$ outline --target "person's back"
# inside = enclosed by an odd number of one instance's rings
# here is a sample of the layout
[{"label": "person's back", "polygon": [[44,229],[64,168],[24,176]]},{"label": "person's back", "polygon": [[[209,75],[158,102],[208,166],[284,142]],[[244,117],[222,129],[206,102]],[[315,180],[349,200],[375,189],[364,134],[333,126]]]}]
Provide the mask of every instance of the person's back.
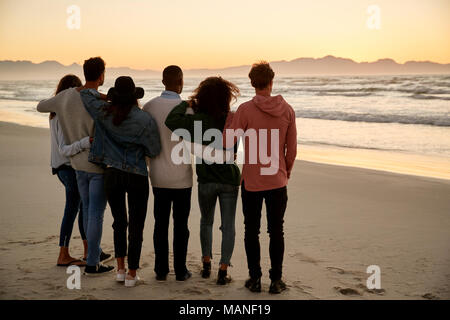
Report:
[{"label": "person's back", "polygon": [[[220,204],[222,237],[220,266],[217,278],[217,284],[224,285],[230,282],[231,278],[227,272],[229,264],[230,266],[235,240],[235,222],[236,206],[240,181],[240,172],[238,166],[232,161],[223,162],[225,158],[219,157],[217,162],[208,160],[204,155],[209,152],[205,150],[196,166],[196,170],[198,181],[198,197],[201,214],[200,229],[203,268],[201,273],[203,278],[208,278],[211,273],[213,227],[215,208],[218,199]],[[170,130],[179,132],[183,137],[200,146],[206,145],[223,154],[222,133],[227,115],[230,111],[230,103],[239,93],[239,89],[232,83],[220,77],[208,77],[199,84],[188,102],[184,101],[175,107],[168,115],[165,124]],[[187,109],[192,109],[194,114],[187,114]]]},{"label": "person's back", "polygon": [[282,270],[284,254],[284,233],[283,229],[284,217],[287,206],[287,184],[296,157],[297,143],[295,114],[291,106],[287,104],[281,96],[271,97],[273,79],[275,74],[269,64],[265,62],[252,65],[249,77],[257,95],[251,100],[241,105],[233,116],[227,119],[226,129],[224,137],[227,149],[235,141],[235,137],[242,137],[247,140],[245,144],[245,160],[242,176],[242,205],[244,217],[245,231],[244,241],[250,278],[246,281],[245,285],[251,292],[261,292],[261,281],[262,271],[260,261],[261,256],[259,239],[261,214],[263,202],[266,204],[267,226],[270,235],[269,254],[271,262],[270,276],[271,282],[269,293],[280,293],[287,288],[282,278]]},{"label": "person's back", "polygon": [[[246,189],[252,191],[257,191],[274,189],[282,187],[286,185],[295,158],[297,141],[296,140],[295,113],[290,105],[285,101],[281,95],[275,96],[268,96],[256,95],[253,99],[240,105],[238,109],[234,115],[229,116],[225,128],[249,130],[248,139],[245,144],[245,148],[246,160],[243,166],[242,175],[242,179],[245,183]],[[269,163],[262,163],[261,154],[267,155],[270,160]],[[257,161],[251,161],[253,155],[249,155],[252,149],[257,150],[257,154],[253,157]],[[260,142],[266,137],[267,144]],[[251,132],[253,129],[256,135],[252,136]],[[256,149],[251,145],[256,144]],[[257,141],[253,138],[257,136]],[[264,135],[263,139],[260,135]]]},{"label": "person's back", "polygon": [[[55,112],[58,116],[60,124],[67,144],[71,144],[93,134],[94,125],[94,121],[86,110],[81,99],[80,94],[76,88],[70,88],[61,92],[53,98],[40,102],[37,107],[37,110],[41,112]],[[71,164],[74,169],[94,173],[101,173],[104,171],[100,167],[88,161],[89,149],[86,149],[70,158]]]},{"label": "person's back", "polygon": [[[112,112],[121,108],[99,98],[98,93],[94,90],[82,90],[81,93],[82,100],[87,110],[94,120],[96,126],[94,141],[91,148],[89,156],[89,161],[105,166],[111,166],[121,170],[142,175],[147,176],[148,174],[145,156],[153,157],[160,152],[160,142],[158,130],[155,122],[151,115],[143,111],[136,105],[128,106],[126,117],[121,119],[122,111]],[[118,77],[124,79],[127,77]]]},{"label": "person's back", "polygon": [[[160,146],[159,135],[156,124],[151,116],[140,109],[138,100],[144,96],[144,90],[140,87],[136,87],[132,78],[128,76],[121,76],[116,79],[114,87],[110,88],[105,101],[97,91],[90,89],[82,90],[80,94],[86,109],[95,121],[95,134],[89,159],[106,167],[104,177],[104,188],[114,221],[113,223],[115,256],[117,260],[117,271],[116,280],[124,283],[126,287],[135,286],[139,278],[136,273],[139,267],[149,192],[148,174],[145,157],[153,157],[160,153]],[[125,263],[125,257],[128,257],[128,274],[126,274]]]},{"label": "person's back", "polygon": [[192,187],[193,181],[193,173],[191,164],[175,164],[172,160],[171,156],[173,148],[180,142],[171,140],[172,132],[164,123],[171,110],[182,101],[177,93],[170,91],[164,91],[159,97],[155,97],[144,105],[143,110],[149,113],[156,121],[160,133],[161,145],[161,152],[157,157],[150,159],[150,178],[152,186],[160,188],[187,188]]},{"label": "person's back", "polygon": [[[113,267],[101,265],[100,261],[104,260],[105,256],[100,247],[102,234],[104,213],[106,206],[106,198],[104,190],[104,183],[103,168],[89,161],[89,156],[90,150],[86,150],[70,158],[72,166],[76,171],[76,178],[85,217],[83,220],[84,228],[88,244],[88,249],[85,272],[87,274],[97,274],[111,271]],[[104,82],[105,72],[105,64],[102,58],[98,57],[86,59],[83,65],[83,71],[86,81],[83,86],[72,89],[68,89],[61,92],[53,98],[40,102],[36,109],[40,112],[53,112],[58,115],[66,142],[70,144],[87,136],[92,136],[94,123],[93,120],[85,108],[80,95],[81,89],[92,89],[96,91]]]},{"label": "person's back", "polygon": [[191,206],[192,178],[192,166],[190,162],[177,164],[172,160],[172,152],[179,142],[171,139],[172,134],[165,124],[165,119],[172,109],[181,102],[180,94],[183,88],[183,73],[180,67],[172,65],[165,68],[162,75],[162,82],[165,88],[161,95],[151,100],[144,105],[143,110],[154,118],[160,133],[161,153],[157,156],[150,159],[150,177],[154,199],[154,228],[153,239],[155,254],[155,262],[154,269],[157,280],[166,280],[169,272],[169,262],[168,231],[171,211],[172,211],[174,232],[177,236],[173,240],[174,269],[177,280],[184,281],[192,276],[186,266],[186,260],[189,235],[188,220]]}]

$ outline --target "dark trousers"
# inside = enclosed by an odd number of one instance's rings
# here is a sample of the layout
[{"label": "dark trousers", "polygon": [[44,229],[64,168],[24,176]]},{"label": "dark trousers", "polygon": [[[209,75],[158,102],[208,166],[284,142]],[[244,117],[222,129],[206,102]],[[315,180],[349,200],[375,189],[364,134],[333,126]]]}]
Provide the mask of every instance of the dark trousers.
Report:
[{"label": "dark trousers", "polygon": [[63,219],[61,224],[60,233],[60,238],[59,247],[68,247],[71,238],[74,222],[79,211],[78,220],[78,224],[79,230],[82,240],[86,240],[83,224],[83,214],[80,197],[78,189],[75,170],[68,166],[62,166],[55,171],[57,176],[65,188],[66,200]]},{"label": "dark trousers", "polygon": [[258,278],[262,275],[260,263],[260,244],[259,239],[261,215],[263,200],[265,200],[267,217],[268,231],[270,238],[269,251],[271,263],[270,280],[279,280],[282,276],[282,267],[284,252],[284,243],[283,220],[287,204],[287,188],[283,187],[278,189],[254,192],[247,191],[243,181],[241,193],[244,217],[245,231],[245,235],[244,240],[250,277],[254,278]]},{"label": "dark trousers", "polygon": [[155,258],[155,266],[154,271],[159,275],[165,275],[169,273],[169,254],[168,231],[171,207],[173,203],[173,244],[174,266],[176,275],[182,276],[187,272],[186,263],[186,259],[189,235],[188,222],[191,204],[191,194],[192,188],[176,189],[161,188],[153,187],[154,201],[154,215],[155,221],[153,238],[154,242]]},{"label": "dark trousers", "polygon": [[[129,173],[112,168],[106,168],[104,176],[105,190],[108,202],[110,206],[114,220],[113,224],[115,257],[120,258],[127,256],[127,226],[128,228],[128,268],[135,270],[139,268],[139,264],[142,246],[143,236],[143,232],[147,210],[147,205],[149,194],[149,188],[148,177],[136,174]],[[126,194],[128,199],[128,218],[127,220],[126,198]]]}]

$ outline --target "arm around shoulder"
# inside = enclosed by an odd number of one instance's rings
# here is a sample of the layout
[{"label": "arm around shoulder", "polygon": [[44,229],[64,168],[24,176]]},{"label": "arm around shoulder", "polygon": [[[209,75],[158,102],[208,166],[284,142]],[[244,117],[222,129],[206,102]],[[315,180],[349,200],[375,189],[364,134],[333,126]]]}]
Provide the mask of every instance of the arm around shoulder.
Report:
[{"label": "arm around shoulder", "polygon": [[247,122],[242,112],[241,106],[236,112],[229,112],[226,120],[223,132],[223,144],[225,149],[235,148],[234,147],[237,142],[247,128]]},{"label": "arm around shoulder", "polygon": [[71,157],[77,154],[86,149],[89,149],[90,147],[89,137],[86,137],[82,139],[78,141],[77,141],[70,145],[66,145],[63,140],[58,146],[59,152],[63,155],[67,157]]},{"label": "arm around shoulder", "polygon": [[85,89],[79,92],[84,105],[86,109],[93,119],[96,119],[102,110],[108,103],[107,101],[103,100],[101,94],[94,90],[90,89]]},{"label": "arm around shoulder", "polygon": [[43,113],[56,112],[59,105],[60,105],[61,95],[59,95],[59,94],[55,96],[45,100],[43,100],[39,102],[36,108],[38,112]]},{"label": "arm around shoulder", "polygon": [[187,101],[182,101],[181,103],[174,107],[168,115],[165,121],[165,125],[172,131],[173,131],[179,128],[184,128],[192,126],[193,121],[189,120],[192,115],[187,115],[186,112],[188,105]]},{"label": "arm around shoulder", "polygon": [[156,121],[154,119],[151,115],[147,114],[149,119],[148,123],[144,129],[141,142],[145,149],[146,155],[151,158],[160,154],[161,148],[160,136]]}]

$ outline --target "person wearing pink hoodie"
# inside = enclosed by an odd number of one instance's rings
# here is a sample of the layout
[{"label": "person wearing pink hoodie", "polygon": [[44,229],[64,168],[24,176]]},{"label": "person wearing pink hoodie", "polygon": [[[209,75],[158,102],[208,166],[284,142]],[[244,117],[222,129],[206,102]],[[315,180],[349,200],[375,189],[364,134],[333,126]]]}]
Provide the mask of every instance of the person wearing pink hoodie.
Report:
[{"label": "person wearing pink hoodie", "polygon": [[259,239],[261,215],[263,200],[265,201],[270,242],[269,248],[271,263],[270,275],[271,283],[269,293],[279,293],[287,288],[282,279],[282,267],[284,252],[284,234],[283,230],[284,216],[287,205],[287,184],[295,161],[297,150],[297,135],[294,109],[285,101],[281,95],[271,96],[274,74],[268,62],[261,62],[252,66],[249,77],[256,94],[253,99],[240,105],[234,114],[230,113],[227,119],[223,133],[225,148],[232,148],[237,139],[242,138],[244,145],[245,156],[243,165],[241,183],[242,189],[241,194],[245,228],[245,247],[250,278],[246,281],[245,285],[251,292],[261,292],[261,285],[260,246]]}]

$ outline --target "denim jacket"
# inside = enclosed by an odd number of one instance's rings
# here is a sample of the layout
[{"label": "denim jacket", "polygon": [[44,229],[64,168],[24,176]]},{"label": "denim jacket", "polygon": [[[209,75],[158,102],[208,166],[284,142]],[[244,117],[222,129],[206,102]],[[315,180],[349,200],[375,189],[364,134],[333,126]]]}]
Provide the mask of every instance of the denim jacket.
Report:
[{"label": "denim jacket", "polygon": [[159,132],[155,120],[147,113],[136,106],[132,108],[128,116],[119,126],[115,126],[112,121],[113,116],[107,113],[104,107],[108,106],[108,102],[101,100],[97,92],[92,89],[85,89],[80,92],[81,98],[87,111],[94,120],[95,126],[94,140],[91,146],[89,157],[90,162],[106,166],[110,166],[120,170],[136,174],[148,176],[148,174],[145,156],[154,157],[158,155],[161,149]]}]

